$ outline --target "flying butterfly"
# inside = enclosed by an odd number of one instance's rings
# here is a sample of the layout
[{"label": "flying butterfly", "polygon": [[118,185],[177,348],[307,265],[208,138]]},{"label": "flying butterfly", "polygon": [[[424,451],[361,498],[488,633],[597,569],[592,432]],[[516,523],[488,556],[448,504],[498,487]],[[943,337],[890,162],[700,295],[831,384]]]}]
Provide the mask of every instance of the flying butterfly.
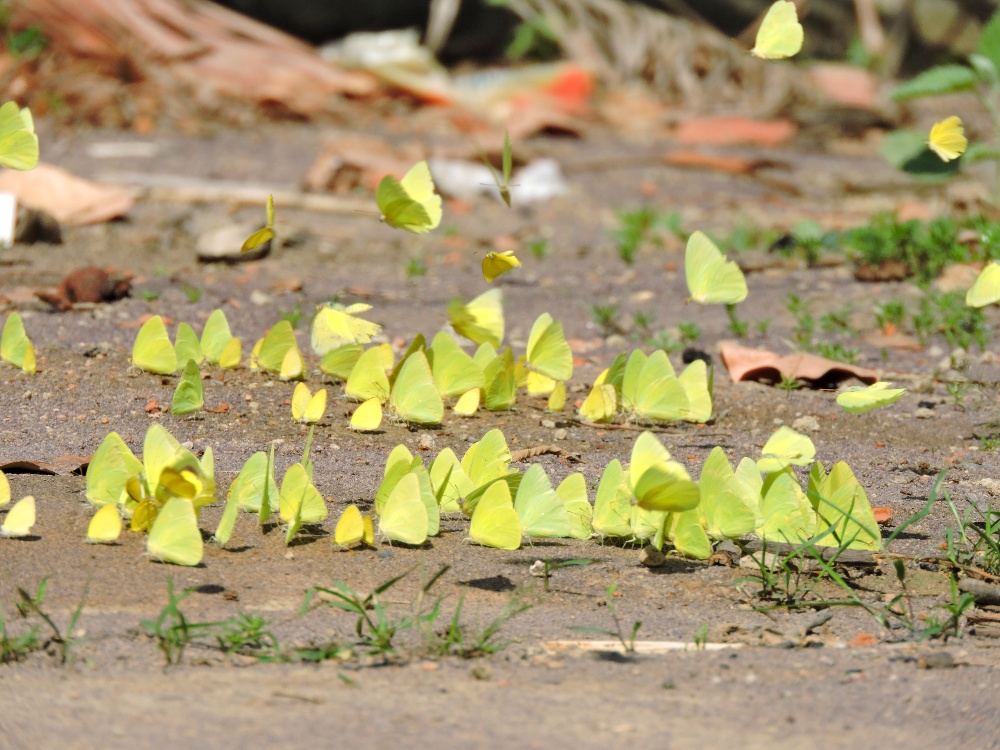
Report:
[{"label": "flying butterfly", "polygon": [[778,0],[769,8],[759,28],[752,54],[762,59],[771,60],[788,58],[795,55],[801,50],[804,39],[804,30],[798,19],[795,3],[788,0]]},{"label": "flying butterfly", "polygon": [[390,175],[384,176],[377,187],[376,199],[383,221],[390,226],[419,234],[425,233],[439,226],[442,216],[442,199],[436,192],[429,168],[426,161],[421,161],[411,168],[400,181]]},{"label": "flying butterfly", "polygon": [[927,143],[928,147],[944,162],[950,162],[960,157],[965,151],[968,145],[968,140],[964,133],[964,127],[960,117],[952,116],[934,124],[931,129]]}]

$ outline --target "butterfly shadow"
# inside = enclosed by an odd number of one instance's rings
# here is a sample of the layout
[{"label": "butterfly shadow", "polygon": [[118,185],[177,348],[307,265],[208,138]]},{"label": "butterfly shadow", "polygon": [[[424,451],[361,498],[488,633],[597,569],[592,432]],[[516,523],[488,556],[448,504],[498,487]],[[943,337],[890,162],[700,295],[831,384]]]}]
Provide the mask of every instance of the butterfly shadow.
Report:
[{"label": "butterfly shadow", "polygon": [[397,549],[412,550],[430,550],[435,549],[429,538],[420,544],[409,544],[399,541],[384,539],[388,546],[389,551]]},{"label": "butterfly shadow", "polygon": [[[904,540],[927,540],[931,537],[924,533],[913,531],[903,531],[895,534],[894,538]],[[881,538],[886,539],[893,534],[892,529],[881,529]]]},{"label": "butterfly shadow", "polygon": [[641,660],[637,654],[624,653],[616,650],[597,650],[589,652],[589,657],[594,660],[604,662],[623,664],[633,664]]},{"label": "butterfly shadow", "polygon": [[[171,562],[150,557],[150,561],[155,564],[167,566],[173,566],[180,565]],[[195,569],[207,569],[207,566],[203,560],[195,565],[187,566],[188,565],[181,566],[186,568]]]},{"label": "butterfly shadow", "polygon": [[193,588],[194,592],[199,594],[210,595],[222,594],[226,590],[224,586],[217,584],[204,584]]},{"label": "butterfly shadow", "polygon": [[666,575],[688,573],[696,573],[705,569],[704,562],[689,560],[676,556],[667,556],[663,565],[647,569],[648,573],[655,575]]},{"label": "butterfly shadow", "polygon": [[507,576],[501,575],[496,575],[490,577],[458,581],[458,585],[486,591],[501,593],[514,591],[517,587]]},{"label": "butterfly shadow", "polygon": [[294,538],[287,545],[289,548],[309,545],[326,538],[330,537],[330,533],[317,524],[304,524]]},{"label": "butterfly shadow", "polygon": [[20,536],[16,536],[8,537],[11,541],[26,542],[33,542],[38,541],[42,538],[40,535],[30,534]]}]

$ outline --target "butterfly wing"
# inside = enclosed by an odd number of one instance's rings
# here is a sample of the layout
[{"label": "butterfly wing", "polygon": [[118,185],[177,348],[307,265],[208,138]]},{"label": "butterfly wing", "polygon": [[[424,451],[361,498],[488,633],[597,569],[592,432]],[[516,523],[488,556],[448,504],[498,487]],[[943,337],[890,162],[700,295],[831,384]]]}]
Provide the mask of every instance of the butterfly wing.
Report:
[{"label": "butterfly wing", "polygon": [[161,317],[157,315],[148,319],[139,330],[133,348],[133,364],[144,371],[167,375],[172,374],[177,370],[178,365],[176,353],[168,335],[165,325]]},{"label": "butterfly wing", "polygon": [[3,523],[0,527],[0,536],[9,537],[27,537],[36,520],[36,505],[34,496],[25,496],[11,507]]},{"label": "butterfly wing", "polygon": [[518,514],[514,509],[508,485],[504,482],[494,482],[482,496],[473,513],[470,525],[470,536],[474,541],[482,546],[508,550],[515,550],[520,547],[522,531]]},{"label": "butterfly wing", "polygon": [[956,116],[951,116],[933,125],[930,132],[928,143],[929,148],[936,153],[941,160],[945,162],[953,161],[964,153],[968,145],[968,141],[964,133],[964,127],[961,119]]},{"label": "butterfly wing", "polygon": [[190,500],[178,497],[168,500],[159,511],[150,529],[147,545],[147,551],[154,559],[185,566],[197,566],[203,557],[203,542],[194,507]]},{"label": "butterfly wing", "polygon": [[764,18],[758,32],[752,53],[759,58],[770,60],[787,58],[795,55],[801,50],[804,39],[804,31],[798,19],[795,3],[788,0],[778,0],[770,8]]},{"label": "butterfly wing", "polygon": [[28,108],[20,109],[15,102],[7,102],[0,109],[0,165],[17,170],[29,170],[37,166],[39,159],[39,148],[37,136],[34,132],[33,121]]},{"label": "butterfly wing", "polygon": [[443,401],[435,385],[426,356],[422,350],[412,354],[404,361],[391,391],[389,402],[390,407],[409,424],[440,424],[444,411]]},{"label": "butterfly wing", "polygon": [[968,290],[965,301],[968,306],[980,308],[1000,301],[1000,263],[990,262],[983,269],[976,279],[972,287]]}]

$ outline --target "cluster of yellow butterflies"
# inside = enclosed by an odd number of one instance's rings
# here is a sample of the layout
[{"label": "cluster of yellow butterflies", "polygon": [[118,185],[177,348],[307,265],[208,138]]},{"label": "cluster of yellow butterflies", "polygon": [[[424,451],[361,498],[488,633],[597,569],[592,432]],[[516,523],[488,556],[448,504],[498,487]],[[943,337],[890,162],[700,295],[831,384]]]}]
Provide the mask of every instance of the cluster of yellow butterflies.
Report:
[{"label": "cluster of yellow butterflies", "polygon": [[472,416],[481,406],[489,410],[508,410],[515,402],[518,389],[524,387],[532,396],[548,396],[550,410],[561,410],[565,403],[565,383],[573,374],[572,354],[560,323],[546,313],[540,315],[532,327],[525,354],[516,360],[509,346],[498,354],[497,347],[504,334],[500,290],[491,290],[468,304],[454,303],[452,307],[452,324],[456,331],[480,346],[473,355],[467,354],[448,332],[439,332],[428,346],[422,334],[416,336],[397,364],[385,344],[363,351],[357,346],[351,353],[340,350],[328,353],[319,368],[327,374],[344,380],[344,391],[348,397],[361,403],[352,416],[351,428],[364,431],[377,430],[382,420],[382,406],[386,403],[392,413],[406,422],[418,424],[439,424],[444,416],[444,401],[454,399],[453,411],[462,416]]},{"label": "cluster of yellow butterflies", "polygon": [[[341,514],[334,531],[334,544],[344,548],[359,544],[373,545],[379,539],[417,546],[439,533],[442,514],[462,513],[470,519],[469,539],[485,547],[517,549],[525,538],[617,538],[661,546],[668,541],[683,555],[705,560],[711,553],[713,541],[754,535],[765,540],[799,542],[818,537],[818,544],[877,550],[881,539],[867,495],[845,462],[836,463],[828,474],[816,457],[810,438],[783,426],[764,443],[759,460],[743,458],[734,472],[721,447],[713,448],[696,483],[652,433],[644,432],[635,441],[628,466],[612,459],[603,473],[592,505],[583,474],[572,473],[555,488],[541,466],[535,463],[522,473],[511,467],[511,454],[501,430],[490,430],[459,459],[449,447],[441,451],[428,467],[402,444],[391,451],[372,503],[374,519],[352,504]],[[182,565],[197,565],[205,553],[198,521],[201,509],[217,501],[211,448],[199,459],[156,423],[147,430],[140,462],[115,432],[104,438],[87,471],[86,498],[97,510],[88,526],[87,539],[98,544],[116,541],[126,518],[132,531],[147,533],[147,552],[155,559]],[[240,510],[255,514],[260,525],[268,524],[273,512],[286,524],[285,541],[289,545],[304,525],[321,523],[328,515],[327,503],[312,482],[313,465],[305,458],[287,469],[279,487],[275,479],[273,449],[251,455],[229,488],[224,511],[212,540],[223,547],[229,542]],[[27,496],[11,508],[0,527],[3,536],[27,536],[35,522],[35,500]],[[790,467],[811,465],[808,482],[803,489]],[[10,485],[0,472],[0,508],[10,503]]]}]

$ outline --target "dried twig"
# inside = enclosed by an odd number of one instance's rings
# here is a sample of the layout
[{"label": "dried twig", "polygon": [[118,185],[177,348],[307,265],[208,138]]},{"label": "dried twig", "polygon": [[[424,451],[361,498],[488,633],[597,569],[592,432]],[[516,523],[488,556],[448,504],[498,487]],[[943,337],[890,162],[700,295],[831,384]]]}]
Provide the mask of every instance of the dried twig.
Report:
[{"label": "dried twig", "polygon": [[579,455],[566,450],[556,445],[543,445],[519,450],[511,452],[511,462],[520,462],[543,455],[552,454],[569,460],[572,462],[583,462]]}]

